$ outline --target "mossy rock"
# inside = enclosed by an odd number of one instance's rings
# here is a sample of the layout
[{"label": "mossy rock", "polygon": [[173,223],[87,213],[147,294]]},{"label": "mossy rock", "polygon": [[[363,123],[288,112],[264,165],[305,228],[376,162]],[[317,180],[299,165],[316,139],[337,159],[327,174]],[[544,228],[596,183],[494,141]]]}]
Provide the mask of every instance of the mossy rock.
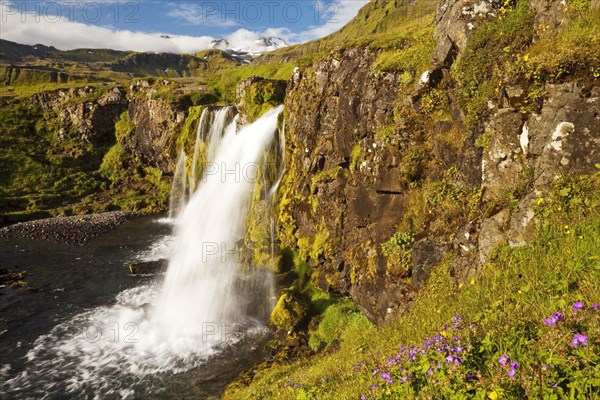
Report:
[{"label": "mossy rock", "polygon": [[292,290],[285,290],[282,294],[272,312],[269,321],[269,325],[278,331],[293,332],[301,328],[310,313],[310,306],[306,299],[298,293],[296,293]]},{"label": "mossy rock", "polygon": [[271,79],[266,79],[254,76],[243,81],[238,85],[236,97],[238,110],[242,118],[242,123],[251,123],[259,118],[270,109],[284,102],[286,89],[286,81]]}]

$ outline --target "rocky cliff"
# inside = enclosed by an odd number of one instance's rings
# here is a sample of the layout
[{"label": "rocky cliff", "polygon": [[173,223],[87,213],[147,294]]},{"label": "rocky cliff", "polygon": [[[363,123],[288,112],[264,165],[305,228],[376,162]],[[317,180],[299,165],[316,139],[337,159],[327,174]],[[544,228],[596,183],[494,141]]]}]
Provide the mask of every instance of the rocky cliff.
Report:
[{"label": "rocky cliff", "polygon": [[540,52],[562,28],[569,16],[568,9],[553,2],[533,2],[464,1],[442,1],[434,19],[435,43],[428,69],[386,68],[388,50],[370,46],[345,46],[307,68],[297,69],[288,84],[286,96],[286,155],[289,166],[280,190],[278,234],[283,245],[293,249],[313,267],[312,282],[327,291],[349,295],[372,320],[383,323],[410,305],[415,292],[426,280],[432,268],[445,259],[452,259],[454,274],[461,279],[473,277],[499,244],[522,245],[532,238],[537,220],[535,209],[547,191],[563,176],[593,173],[600,158],[600,85],[593,70],[569,61],[556,42],[558,63],[549,62]]}]

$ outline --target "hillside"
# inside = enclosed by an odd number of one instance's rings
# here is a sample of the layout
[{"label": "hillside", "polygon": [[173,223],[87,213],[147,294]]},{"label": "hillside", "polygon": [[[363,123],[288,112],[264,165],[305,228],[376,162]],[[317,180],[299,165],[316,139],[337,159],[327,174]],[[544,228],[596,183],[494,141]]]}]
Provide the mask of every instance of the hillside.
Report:
[{"label": "hillside", "polygon": [[90,83],[94,84],[115,82],[125,84],[134,78],[157,77],[172,79],[188,78],[202,81],[220,69],[236,67],[246,63],[245,59],[217,49],[203,51],[193,55],[158,53],[141,53],[117,51],[106,49],[82,49],[63,51],[42,45],[23,45],[0,39],[0,85],[2,85],[2,95],[35,93],[47,89],[81,86]]}]

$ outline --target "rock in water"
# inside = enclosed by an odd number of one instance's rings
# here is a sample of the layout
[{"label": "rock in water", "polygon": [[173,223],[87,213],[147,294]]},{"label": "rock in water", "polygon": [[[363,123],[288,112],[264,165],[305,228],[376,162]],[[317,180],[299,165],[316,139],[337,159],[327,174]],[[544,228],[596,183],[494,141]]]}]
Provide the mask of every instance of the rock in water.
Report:
[{"label": "rock in water", "polygon": [[149,261],[129,264],[129,273],[132,275],[151,275],[155,274],[164,273],[168,265],[168,260],[162,259],[155,261]]}]

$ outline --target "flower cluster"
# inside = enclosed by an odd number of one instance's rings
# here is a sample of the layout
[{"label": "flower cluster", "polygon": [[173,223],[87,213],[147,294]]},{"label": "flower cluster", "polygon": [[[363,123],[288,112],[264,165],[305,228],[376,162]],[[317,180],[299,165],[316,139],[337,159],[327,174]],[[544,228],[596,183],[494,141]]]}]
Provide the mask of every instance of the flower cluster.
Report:
[{"label": "flower cluster", "polygon": [[449,375],[460,374],[460,380],[475,380],[476,374],[470,371],[465,374],[458,371],[469,355],[471,347],[470,341],[464,337],[466,333],[474,329],[475,325],[470,325],[468,329],[463,329],[463,316],[454,316],[448,325],[443,327],[440,332],[425,339],[420,346],[399,346],[398,351],[394,354],[382,357],[380,363],[365,371],[365,360],[359,360],[351,369],[356,373],[363,373],[367,372],[373,382],[369,387],[370,397],[375,396],[380,391],[387,393],[395,393],[394,390],[400,390],[398,386],[406,385],[419,386],[423,384],[441,384],[440,380]]},{"label": "flower cluster", "polygon": [[[490,382],[512,396],[521,397],[527,395],[543,396],[564,395],[577,377],[589,375],[590,367],[600,361],[593,351],[580,351],[594,348],[599,342],[585,334],[598,320],[598,303],[586,305],[584,301],[575,301],[568,311],[557,311],[542,320],[543,324],[539,325],[539,338],[535,340],[527,339],[517,345],[518,337],[505,338],[505,344],[515,345],[514,350],[498,353],[498,344],[493,337],[482,339],[480,330],[473,324],[466,324],[462,316],[456,316],[437,333],[426,338],[419,346],[400,345],[394,354],[382,354],[377,350],[374,361],[359,360],[352,367],[352,373],[360,375],[359,379],[369,384],[367,393],[362,394],[362,399],[396,398],[393,396],[407,397],[442,398],[449,393],[470,397],[484,393],[482,398],[493,398],[496,389],[490,389]],[[587,393],[589,381],[576,382],[578,393]],[[564,365],[572,366],[572,370],[565,370]],[[482,364],[493,368],[481,369]]]},{"label": "flower cluster", "polygon": [[[575,332],[575,335],[572,337],[571,342],[572,347],[576,349],[582,346],[586,346],[588,343],[588,337],[583,334]],[[557,322],[564,320],[565,316],[560,312],[555,312],[549,317],[544,320],[544,324],[552,326],[556,326]],[[580,310],[585,309],[586,305],[583,301],[577,301],[573,303],[572,310],[574,315]],[[595,303],[591,308],[592,311],[596,311],[599,307],[598,303]]]}]

